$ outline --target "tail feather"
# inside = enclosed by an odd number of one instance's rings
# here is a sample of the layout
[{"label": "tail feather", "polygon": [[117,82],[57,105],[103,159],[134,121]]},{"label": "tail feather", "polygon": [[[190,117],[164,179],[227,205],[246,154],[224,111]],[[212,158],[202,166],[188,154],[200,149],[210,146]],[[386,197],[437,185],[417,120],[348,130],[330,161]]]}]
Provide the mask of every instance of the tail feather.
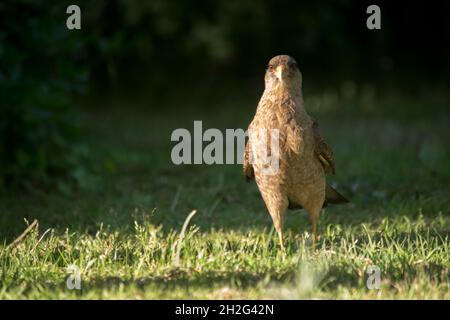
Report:
[{"label": "tail feather", "polygon": [[326,204],[336,204],[347,203],[350,201],[349,200],[339,193],[327,183],[326,186],[326,190],[325,205],[323,206],[326,206]]},{"label": "tail feather", "polygon": [[[330,204],[336,204],[349,203],[349,200],[339,193],[327,183],[326,186],[326,191],[325,200],[323,206],[323,207],[327,207],[329,203]],[[289,206],[288,208],[292,210],[299,209],[303,209],[303,207],[301,204],[294,202],[290,199],[289,200]]]}]

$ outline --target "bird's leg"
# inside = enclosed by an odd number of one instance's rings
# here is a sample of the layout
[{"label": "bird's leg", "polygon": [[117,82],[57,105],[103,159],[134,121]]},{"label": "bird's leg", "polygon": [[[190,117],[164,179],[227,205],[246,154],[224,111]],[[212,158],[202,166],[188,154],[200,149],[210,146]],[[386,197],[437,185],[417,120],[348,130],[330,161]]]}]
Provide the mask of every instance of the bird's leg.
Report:
[{"label": "bird's leg", "polygon": [[264,199],[268,210],[272,219],[276,231],[277,231],[280,243],[281,250],[284,256],[285,251],[283,233],[284,215],[288,207],[288,201],[287,197],[282,194],[271,194],[268,198],[267,194],[263,194]]},{"label": "bird's leg", "polygon": [[317,218],[312,218],[312,230],[313,240],[312,244],[313,242],[313,246],[314,248],[318,239],[317,232]]},{"label": "bird's leg", "polygon": [[320,208],[315,208],[310,211],[311,222],[312,224],[312,232],[313,240],[312,238],[313,248],[315,248],[316,243],[318,240],[317,228],[317,224],[320,214]]},{"label": "bird's leg", "polygon": [[279,239],[281,250],[284,256],[285,250],[284,243],[283,232],[282,227],[279,231],[278,229],[277,231],[279,238]]},{"label": "bird's leg", "polygon": [[283,214],[284,216],[285,209],[276,208],[278,209],[271,211],[270,211],[274,226],[279,238],[280,246],[281,250],[284,256],[285,250],[283,232],[284,219]]}]

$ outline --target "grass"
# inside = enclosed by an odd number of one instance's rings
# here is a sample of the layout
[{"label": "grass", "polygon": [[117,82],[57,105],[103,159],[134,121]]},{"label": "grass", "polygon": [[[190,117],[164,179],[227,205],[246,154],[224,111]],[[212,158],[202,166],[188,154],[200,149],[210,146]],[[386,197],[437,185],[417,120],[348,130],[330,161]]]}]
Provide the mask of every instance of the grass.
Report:
[{"label": "grass", "polygon": [[[450,181],[449,130],[448,95],[415,96],[393,95],[377,98],[368,91],[351,97],[331,92],[306,95],[307,109],[319,119],[323,133],[335,150],[337,161],[337,175],[329,178],[338,189],[352,200],[350,205],[330,207],[323,211],[319,226],[321,237],[315,250],[311,246],[309,218],[303,211],[289,212],[286,223],[286,257],[281,256],[270,219],[254,184],[246,184],[239,165],[218,165],[176,166],[170,163],[170,134],[173,129],[183,127],[193,130],[193,119],[202,119],[204,127],[232,128],[245,127],[253,115],[256,95],[236,105],[236,100],[198,100],[195,106],[181,109],[171,102],[159,113],[145,107],[128,109],[120,102],[87,113],[86,121],[94,174],[86,177],[84,188],[76,192],[40,191],[0,198],[0,299],[147,299],[200,298],[235,299],[271,298],[280,299],[316,298],[345,299],[450,299],[449,284]],[[81,274],[81,290],[69,290],[66,285],[69,265],[78,266]],[[24,220],[39,219],[39,227],[14,248],[7,247],[27,226]],[[369,265],[379,266],[381,273],[380,290],[369,290],[366,285]],[[190,211],[197,210],[183,234],[181,230]]]}]

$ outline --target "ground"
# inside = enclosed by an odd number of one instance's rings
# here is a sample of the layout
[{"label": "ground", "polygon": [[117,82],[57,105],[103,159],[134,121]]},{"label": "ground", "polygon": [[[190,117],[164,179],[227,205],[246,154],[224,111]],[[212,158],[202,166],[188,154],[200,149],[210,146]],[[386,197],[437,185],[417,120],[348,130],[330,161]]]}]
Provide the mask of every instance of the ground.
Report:
[{"label": "ground", "polygon": [[[193,128],[193,120],[203,120],[203,128],[245,128],[253,115],[259,91],[249,99],[199,99],[190,105],[171,103],[155,112],[150,100],[128,109],[126,100],[120,100],[86,112],[87,131],[93,172],[84,178],[84,187],[77,191],[60,190],[36,191],[1,198],[0,207],[0,299],[33,298],[43,299],[90,298],[149,299],[193,298],[242,299],[265,298],[283,299],[312,298],[450,299],[449,285],[450,177],[448,95],[437,93],[430,95],[390,93],[376,99],[370,88],[354,95],[343,92],[305,93],[306,107],[319,121],[322,133],[335,151],[337,172],[329,181],[351,201],[351,205],[326,207],[319,222],[320,239],[315,249],[311,248],[310,222],[304,211],[289,212],[286,223],[286,257],[281,254],[271,221],[254,183],[246,183],[240,165],[193,165],[175,166],[170,161],[170,132],[178,127]],[[81,274],[81,290],[69,290],[66,284],[69,264],[77,266]],[[25,219],[30,223],[37,218],[40,226],[14,248],[6,247],[27,227]],[[367,268],[372,265],[380,267],[380,290],[367,288]],[[192,209],[197,209],[184,234],[180,230]]]}]

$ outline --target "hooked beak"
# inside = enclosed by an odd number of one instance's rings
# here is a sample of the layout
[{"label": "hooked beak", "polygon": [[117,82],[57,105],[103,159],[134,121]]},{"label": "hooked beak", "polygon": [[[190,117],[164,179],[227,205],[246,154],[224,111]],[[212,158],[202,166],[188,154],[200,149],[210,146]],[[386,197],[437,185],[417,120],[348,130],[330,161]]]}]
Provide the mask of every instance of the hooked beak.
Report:
[{"label": "hooked beak", "polygon": [[276,67],[275,74],[277,78],[281,81],[283,80],[283,75],[285,72],[285,67],[282,65],[280,65]]}]

